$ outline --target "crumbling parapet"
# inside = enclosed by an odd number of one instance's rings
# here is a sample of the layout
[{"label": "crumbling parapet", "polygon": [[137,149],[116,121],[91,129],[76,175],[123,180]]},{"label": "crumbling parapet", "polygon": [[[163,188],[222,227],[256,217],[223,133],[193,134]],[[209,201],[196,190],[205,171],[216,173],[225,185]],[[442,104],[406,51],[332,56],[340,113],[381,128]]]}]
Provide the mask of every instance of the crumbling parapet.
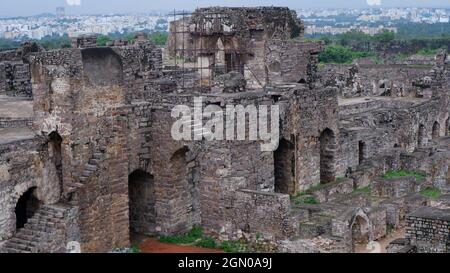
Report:
[{"label": "crumbling parapet", "polygon": [[71,38],[71,42],[72,48],[83,48],[96,47],[97,45],[97,36],[93,34],[88,34],[84,35],[81,35],[77,37],[73,37]]},{"label": "crumbling parapet", "polygon": [[419,253],[450,253],[450,211],[427,207],[423,207],[407,216],[407,220],[406,238],[412,246],[416,247]]}]

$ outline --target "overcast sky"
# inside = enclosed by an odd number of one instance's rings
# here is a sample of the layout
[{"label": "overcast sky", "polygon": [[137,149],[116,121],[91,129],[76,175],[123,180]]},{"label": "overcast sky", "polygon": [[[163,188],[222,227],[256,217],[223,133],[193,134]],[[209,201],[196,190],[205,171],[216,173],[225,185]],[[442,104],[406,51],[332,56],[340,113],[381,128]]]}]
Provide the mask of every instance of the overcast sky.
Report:
[{"label": "overcast sky", "polygon": [[356,8],[369,7],[368,2],[376,6],[381,3],[381,7],[403,6],[442,7],[450,7],[450,0],[270,0],[262,0],[258,1],[254,0],[224,0],[220,1],[216,0],[0,0],[0,15],[5,16],[18,16],[33,15],[48,12],[54,12],[57,6],[61,6],[66,7],[66,13],[70,14],[91,13],[114,13],[143,12],[153,10],[165,10],[182,9],[191,10],[198,6],[244,6],[287,6],[294,9],[299,8],[334,8],[338,7],[347,8]]}]

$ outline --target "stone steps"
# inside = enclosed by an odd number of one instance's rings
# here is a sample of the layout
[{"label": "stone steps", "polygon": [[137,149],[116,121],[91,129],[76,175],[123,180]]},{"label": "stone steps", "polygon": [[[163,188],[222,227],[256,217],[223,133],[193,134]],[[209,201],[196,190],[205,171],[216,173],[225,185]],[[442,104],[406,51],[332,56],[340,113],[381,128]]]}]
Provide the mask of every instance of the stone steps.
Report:
[{"label": "stone steps", "polygon": [[62,207],[44,205],[37,211],[33,217],[29,219],[25,226],[16,233],[14,237],[9,240],[4,244],[2,252],[11,253],[33,253],[38,251],[38,247],[47,239],[52,237],[56,233],[63,227],[64,218],[66,209]]},{"label": "stone steps", "polygon": [[103,160],[105,155],[104,152],[106,151],[106,147],[101,147],[100,146],[99,151],[93,153],[92,157],[89,160],[87,164],[85,164],[82,172],[79,178],[79,182],[74,182],[67,185],[68,193],[72,193],[83,187],[85,182],[88,181],[91,176],[99,169],[99,165],[102,161]]}]

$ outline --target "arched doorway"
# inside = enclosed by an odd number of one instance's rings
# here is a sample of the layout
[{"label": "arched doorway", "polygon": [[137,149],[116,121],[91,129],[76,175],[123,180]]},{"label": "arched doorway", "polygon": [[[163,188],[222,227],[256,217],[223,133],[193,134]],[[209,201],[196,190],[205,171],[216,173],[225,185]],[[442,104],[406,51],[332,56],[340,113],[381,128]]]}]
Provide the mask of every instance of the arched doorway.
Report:
[{"label": "arched doorway", "polygon": [[446,121],[445,126],[445,136],[450,136],[450,119],[449,117]]},{"label": "arched doorway", "polygon": [[41,205],[41,203],[35,195],[36,187],[33,187],[24,193],[19,199],[17,203],[15,208],[16,222],[16,230],[23,228],[30,218],[32,218]]},{"label": "arched doorway", "polygon": [[422,148],[422,147],[426,146],[426,133],[425,126],[422,124],[419,125],[418,138],[418,148]]},{"label": "arched doorway", "polygon": [[174,205],[173,208],[176,211],[177,217],[173,220],[177,223],[172,231],[175,233],[181,233],[190,230],[192,226],[200,223],[200,205],[198,201],[198,191],[197,187],[198,179],[198,170],[194,160],[189,155],[190,151],[188,147],[185,146],[174,153],[171,158],[169,167],[170,177],[170,181],[172,188],[174,191],[171,197]]},{"label": "arched doorway", "polygon": [[438,139],[440,136],[440,125],[437,121],[433,124],[432,133],[432,139]]},{"label": "arched doorway", "polygon": [[51,132],[48,137],[49,151],[49,155],[52,159],[55,165],[58,177],[60,181],[60,184],[62,184],[62,137],[55,131]]},{"label": "arched doorway", "polygon": [[155,231],[156,221],[156,214],[155,205],[156,201],[154,183],[154,177],[148,173],[141,170],[137,170],[129,175],[129,215],[130,235],[152,233]]},{"label": "arched doorway", "polygon": [[352,240],[353,247],[354,249],[359,245],[367,245],[370,241],[370,233],[369,224],[367,220],[361,216],[357,215],[354,220],[351,226]]},{"label": "arched doorway", "polygon": [[295,149],[294,144],[284,138],[280,140],[278,149],[274,153],[274,162],[275,184],[275,192],[287,194],[295,194]]},{"label": "arched doorway", "polygon": [[335,135],[333,131],[327,128],[322,133],[319,139],[320,145],[320,177],[321,183],[325,184],[331,182],[335,182],[335,156],[337,147],[336,142]]},{"label": "arched doorway", "polygon": [[366,143],[362,141],[359,141],[358,146],[358,150],[359,164],[361,165],[363,163],[366,158]]}]

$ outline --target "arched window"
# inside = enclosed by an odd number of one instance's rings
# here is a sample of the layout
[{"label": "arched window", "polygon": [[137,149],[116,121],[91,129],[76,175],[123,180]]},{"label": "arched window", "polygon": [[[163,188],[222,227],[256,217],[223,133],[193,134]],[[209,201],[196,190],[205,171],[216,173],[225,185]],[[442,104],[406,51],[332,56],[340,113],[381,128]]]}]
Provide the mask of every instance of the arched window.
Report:
[{"label": "arched window", "polygon": [[360,166],[364,161],[365,160],[367,155],[366,146],[365,142],[361,141],[359,141],[358,146],[358,150],[359,162]]},{"label": "arched window", "polygon": [[59,179],[61,184],[62,182],[62,137],[56,131],[51,132],[48,137],[49,151],[49,155],[52,159],[55,165]]},{"label": "arched window", "polygon": [[425,126],[422,124],[419,125],[418,138],[418,148],[422,148],[422,147],[426,146],[427,142]]},{"label": "arched window", "polygon": [[282,138],[279,145],[278,149],[274,153],[274,162],[275,184],[275,191],[279,193],[290,194],[295,194],[295,149],[294,144],[287,140]]},{"label": "arched window", "polygon": [[323,184],[335,181],[335,163],[336,151],[337,147],[336,142],[335,135],[333,131],[327,128],[322,133],[319,139],[320,145],[320,179]]},{"label": "arched window", "polygon": [[41,205],[41,203],[35,195],[36,187],[33,187],[24,193],[19,199],[17,203],[15,208],[16,222],[16,229],[18,230],[24,227],[30,218],[32,218]]},{"label": "arched window", "polygon": [[137,170],[130,174],[128,179],[129,187],[129,202],[130,234],[139,234],[152,233],[155,231],[156,223],[156,215],[155,204],[156,200],[155,196],[154,177],[148,173],[141,170]]},{"label": "arched window", "polygon": [[445,127],[445,136],[450,136],[450,117],[446,120]]},{"label": "arched window", "polygon": [[432,133],[432,139],[438,139],[440,136],[440,125],[437,121],[433,124]]},{"label": "arched window", "polygon": [[370,235],[369,224],[367,220],[363,217],[359,215],[357,215],[354,220],[352,225],[351,226],[352,237],[353,247],[357,245],[366,245],[370,240]]}]

